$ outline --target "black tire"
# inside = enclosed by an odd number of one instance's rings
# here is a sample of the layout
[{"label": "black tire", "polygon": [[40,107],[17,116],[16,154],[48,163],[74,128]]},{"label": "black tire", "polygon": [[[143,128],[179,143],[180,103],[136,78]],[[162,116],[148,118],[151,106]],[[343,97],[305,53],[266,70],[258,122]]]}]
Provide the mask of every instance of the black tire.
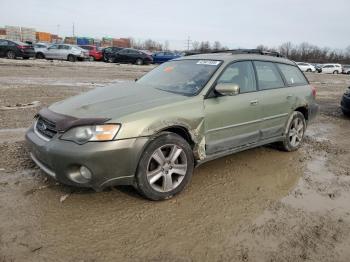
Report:
[{"label": "black tire", "polygon": [[6,57],[9,59],[16,59],[16,53],[13,51],[11,50],[6,53]]},{"label": "black tire", "polygon": [[28,60],[30,58],[28,57],[23,57],[24,60]]},{"label": "black tire", "polygon": [[45,57],[43,53],[37,53],[36,56],[37,59],[45,59]]},{"label": "black tire", "polygon": [[[279,143],[279,147],[283,150],[289,152],[298,150],[302,144],[304,136],[306,129],[306,121],[304,116],[301,112],[295,111],[294,111],[290,117],[287,123],[285,134],[285,138],[284,138],[283,142]],[[294,121],[297,121],[304,126],[302,128],[302,133],[298,144],[297,145],[293,144],[291,136],[292,132],[293,126],[296,122]]]},{"label": "black tire", "polygon": [[143,65],[143,63],[144,63],[142,59],[138,58],[137,60],[136,58],[135,64],[138,65]]},{"label": "black tire", "polygon": [[70,62],[76,62],[76,57],[73,55],[68,55],[67,60]]},{"label": "black tire", "polygon": [[[183,138],[176,134],[167,132],[162,132],[155,137],[147,146],[142,155],[139,162],[136,174],[136,186],[141,195],[153,201],[169,199],[183,190],[190,180],[192,176],[194,167],[194,159],[192,150],[189,144]],[[176,165],[171,160],[171,151],[165,152],[168,156],[163,155],[165,165],[168,165],[168,169],[156,162],[158,172],[160,176],[152,186],[149,180],[149,173],[156,170],[149,170],[154,160],[153,156],[159,149],[168,147],[174,147],[176,151],[180,149],[181,153],[178,155],[177,160],[180,155],[187,160],[184,165],[183,162],[177,162],[178,165],[186,166],[186,170],[183,175],[177,176],[176,172],[172,171],[172,163],[174,164],[174,169],[176,169]],[[166,188],[165,184],[166,177],[170,177],[172,185],[177,184],[174,188],[168,187],[170,189],[164,192],[156,189],[154,187]],[[154,185],[158,182],[163,183],[163,185]],[[181,180],[179,181],[180,176]]]},{"label": "black tire", "polygon": [[350,117],[350,110],[348,111],[344,110],[343,108],[342,111],[345,116]]},{"label": "black tire", "polygon": [[332,72],[334,73],[332,74],[336,74],[340,73],[336,70]]},{"label": "black tire", "polygon": [[347,74],[350,75],[350,71],[348,71]]},{"label": "black tire", "polygon": [[311,69],[307,69],[306,72],[312,72],[312,70]]}]

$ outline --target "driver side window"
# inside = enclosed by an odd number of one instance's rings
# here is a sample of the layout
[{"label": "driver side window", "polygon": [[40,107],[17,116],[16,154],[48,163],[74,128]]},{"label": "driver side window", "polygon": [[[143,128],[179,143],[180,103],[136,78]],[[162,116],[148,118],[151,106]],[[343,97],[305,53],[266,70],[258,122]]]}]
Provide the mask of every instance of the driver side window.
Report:
[{"label": "driver side window", "polygon": [[237,62],[232,64],[228,66],[218,80],[217,83],[235,84],[240,87],[240,93],[246,93],[256,91],[256,83],[254,69],[251,61],[243,61],[241,62]]}]

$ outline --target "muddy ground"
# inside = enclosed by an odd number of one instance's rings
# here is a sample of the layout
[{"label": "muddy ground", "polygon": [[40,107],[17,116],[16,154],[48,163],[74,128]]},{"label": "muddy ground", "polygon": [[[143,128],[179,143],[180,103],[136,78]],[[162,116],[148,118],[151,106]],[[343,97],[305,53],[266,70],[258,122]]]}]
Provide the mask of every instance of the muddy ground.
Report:
[{"label": "muddy ground", "polygon": [[[33,116],[42,106],[46,106],[55,101],[118,81],[131,81],[150,70],[152,66],[119,65],[93,62],[73,63],[63,62],[8,60],[0,59],[0,261],[229,261],[350,261],[350,119],[344,117],[339,110],[339,100],[346,87],[350,85],[350,77],[341,75],[307,74],[308,78],[317,89],[318,101],[321,106],[320,114],[314,123],[309,127],[304,145],[298,152],[286,153],[270,147],[263,147],[243,152],[207,163],[196,170],[191,183],[182,194],[168,201],[152,202],[143,199],[130,187],[115,187],[100,193],[60,185],[48,178],[37,169],[28,157],[23,136],[26,128],[31,124]],[[41,102],[28,108],[14,109],[34,101]]]}]

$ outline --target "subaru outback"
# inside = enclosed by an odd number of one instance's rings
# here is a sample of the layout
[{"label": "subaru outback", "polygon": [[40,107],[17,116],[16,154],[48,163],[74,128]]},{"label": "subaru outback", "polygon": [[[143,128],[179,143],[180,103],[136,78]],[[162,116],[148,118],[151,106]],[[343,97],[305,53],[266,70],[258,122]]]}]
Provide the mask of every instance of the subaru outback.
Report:
[{"label": "subaru outback", "polygon": [[152,200],[168,199],[182,190],[190,180],[195,167],[207,161],[248,149],[276,142],[284,151],[295,151],[301,146],[307,125],[315,116],[318,110],[318,106],[315,101],[316,92],[295,63],[274,53],[266,53],[256,50],[232,50],[226,52],[194,55],[176,59],[158,66],[135,82],[127,82],[96,89],[51,105],[38,111],[33,124],[26,133],[31,158],[44,172],[64,184],[92,188],[98,191],[110,186],[121,185],[133,185],[145,197]]}]

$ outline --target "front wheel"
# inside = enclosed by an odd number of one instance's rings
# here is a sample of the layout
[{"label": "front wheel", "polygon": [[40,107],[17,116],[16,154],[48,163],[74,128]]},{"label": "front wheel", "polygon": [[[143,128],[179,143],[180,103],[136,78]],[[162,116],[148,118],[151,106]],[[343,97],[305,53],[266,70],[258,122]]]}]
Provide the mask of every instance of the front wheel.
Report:
[{"label": "front wheel", "polygon": [[160,133],[155,139],[150,142],[144,151],[139,163],[136,176],[136,183],[138,191],[147,198],[151,200],[161,200],[168,199],[182,191],[187,184],[191,179],[194,167],[194,161],[192,149],[188,143],[181,137],[176,134],[167,132],[163,133]]},{"label": "front wheel", "polygon": [[137,65],[142,65],[143,64],[143,60],[139,58],[138,58],[135,63]]},{"label": "front wheel", "polygon": [[73,55],[68,55],[67,61],[68,60],[70,62],[75,62],[76,61],[76,57]]},{"label": "front wheel", "polygon": [[338,74],[339,73],[336,69],[333,73],[334,74]]},{"label": "front wheel", "polygon": [[282,149],[289,152],[297,150],[301,145],[303,140],[306,129],[306,123],[304,115],[301,112],[295,111],[290,117],[287,125],[285,137],[283,142],[280,144]]},{"label": "front wheel", "polygon": [[307,69],[306,72],[312,72],[312,70],[311,69]]}]

